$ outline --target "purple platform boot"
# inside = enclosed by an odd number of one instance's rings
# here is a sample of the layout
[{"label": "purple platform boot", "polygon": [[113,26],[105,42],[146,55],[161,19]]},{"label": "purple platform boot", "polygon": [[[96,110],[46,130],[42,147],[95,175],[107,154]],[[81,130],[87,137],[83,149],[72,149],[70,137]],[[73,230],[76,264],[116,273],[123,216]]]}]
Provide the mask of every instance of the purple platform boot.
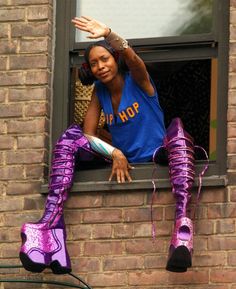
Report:
[{"label": "purple platform boot", "polygon": [[192,137],[183,129],[183,124],[179,118],[174,118],[167,130],[166,136],[164,140],[164,146],[167,151],[168,155],[169,169],[170,181],[172,185],[172,191],[176,199],[175,224],[169,249],[169,254],[166,269],[175,272],[185,272],[192,264],[193,242],[193,225],[190,216],[190,210],[189,205],[191,197],[191,189],[193,185],[195,173],[194,166],[194,146]]},{"label": "purple platform boot", "polygon": [[63,215],[63,205],[66,200],[73,181],[75,161],[75,156],[77,152],[87,158],[92,158],[89,142],[88,141],[83,134],[81,128],[75,124],[69,127],[62,135],[56,144],[54,149],[51,170],[49,188],[49,193],[46,202],[45,211],[41,219],[35,223],[25,223],[21,229],[22,245],[20,251],[20,259],[25,269],[32,272],[41,272],[46,268],[50,266],[54,274],[63,274],[71,271],[71,265],[66,246],[66,233]]}]

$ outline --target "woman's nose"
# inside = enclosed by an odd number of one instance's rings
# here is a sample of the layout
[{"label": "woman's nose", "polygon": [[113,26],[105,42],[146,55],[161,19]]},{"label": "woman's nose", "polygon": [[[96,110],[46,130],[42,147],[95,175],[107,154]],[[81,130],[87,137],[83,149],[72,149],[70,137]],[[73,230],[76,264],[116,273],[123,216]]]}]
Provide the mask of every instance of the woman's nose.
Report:
[{"label": "woman's nose", "polygon": [[98,69],[100,70],[104,68],[104,65],[102,61],[99,61],[98,64]]}]

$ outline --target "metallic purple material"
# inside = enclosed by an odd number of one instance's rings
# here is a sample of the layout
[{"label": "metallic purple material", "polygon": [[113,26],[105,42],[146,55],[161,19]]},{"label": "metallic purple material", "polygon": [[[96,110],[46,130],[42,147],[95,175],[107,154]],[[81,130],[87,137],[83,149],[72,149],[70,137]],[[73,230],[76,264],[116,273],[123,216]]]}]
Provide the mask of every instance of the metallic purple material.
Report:
[{"label": "metallic purple material", "polygon": [[190,209],[189,205],[191,197],[191,189],[193,185],[195,173],[194,164],[194,146],[192,137],[183,129],[183,124],[179,118],[174,118],[167,130],[166,136],[164,140],[164,146],[168,153],[169,171],[170,180],[172,187],[172,191],[176,199],[175,225],[169,250],[169,254],[166,269],[175,272],[185,272],[189,266],[190,268],[192,263],[193,243],[193,225],[190,216]]},{"label": "metallic purple material", "polygon": [[93,157],[89,142],[83,134],[81,128],[75,124],[69,127],[62,135],[56,144],[53,152],[49,188],[49,192],[45,206],[45,211],[41,219],[35,223],[25,223],[21,229],[22,245],[20,251],[20,258],[23,265],[26,270],[34,272],[41,272],[46,268],[50,266],[54,274],[63,274],[71,271],[71,264],[66,245],[66,233],[63,215],[63,207],[73,182],[74,169],[75,165],[75,157],[78,153],[81,159],[86,160],[92,159]]}]

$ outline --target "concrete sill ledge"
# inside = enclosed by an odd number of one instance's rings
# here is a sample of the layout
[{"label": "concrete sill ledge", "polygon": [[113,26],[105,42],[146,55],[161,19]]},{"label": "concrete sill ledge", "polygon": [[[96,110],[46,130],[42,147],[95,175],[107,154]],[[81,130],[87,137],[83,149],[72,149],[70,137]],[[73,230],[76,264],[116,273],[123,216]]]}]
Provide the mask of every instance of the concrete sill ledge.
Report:
[{"label": "concrete sill ledge", "polygon": [[[74,183],[71,192],[88,192],[109,191],[132,190],[153,189],[152,177],[153,175],[153,165],[144,165],[146,166],[139,165],[132,171],[132,175],[133,181],[130,183],[127,182],[119,185],[116,181],[108,182],[110,172],[110,168],[106,168],[80,171],[75,173]],[[228,182],[226,175],[206,175],[202,179],[202,187],[226,186]],[[155,184],[157,188],[171,188],[167,167],[161,167],[154,175]],[[202,169],[202,165],[196,169],[196,174],[194,186],[198,186],[199,180],[197,176]],[[48,191],[48,184],[44,184],[41,189],[41,193],[46,194]]]}]

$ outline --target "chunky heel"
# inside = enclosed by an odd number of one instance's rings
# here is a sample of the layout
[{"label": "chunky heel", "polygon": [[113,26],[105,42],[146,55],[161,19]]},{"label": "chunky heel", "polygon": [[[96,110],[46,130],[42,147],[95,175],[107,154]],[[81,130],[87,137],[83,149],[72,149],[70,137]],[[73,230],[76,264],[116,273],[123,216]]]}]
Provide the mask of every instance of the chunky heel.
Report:
[{"label": "chunky heel", "polygon": [[184,272],[188,270],[186,269],[192,266],[193,243],[193,225],[191,219],[187,218],[188,217],[184,217],[177,220],[176,221],[174,231],[172,236],[171,243],[169,249],[169,254],[167,263],[166,270],[174,272]]},{"label": "chunky heel", "polygon": [[71,264],[69,256],[67,251],[66,244],[66,235],[65,228],[52,228],[54,229],[47,228],[46,224],[32,224],[28,223],[23,225],[21,232],[22,240],[22,245],[20,251],[20,259],[25,269],[32,272],[42,272],[46,268],[51,267],[53,273],[58,274],[62,274],[67,273],[71,271]]}]

